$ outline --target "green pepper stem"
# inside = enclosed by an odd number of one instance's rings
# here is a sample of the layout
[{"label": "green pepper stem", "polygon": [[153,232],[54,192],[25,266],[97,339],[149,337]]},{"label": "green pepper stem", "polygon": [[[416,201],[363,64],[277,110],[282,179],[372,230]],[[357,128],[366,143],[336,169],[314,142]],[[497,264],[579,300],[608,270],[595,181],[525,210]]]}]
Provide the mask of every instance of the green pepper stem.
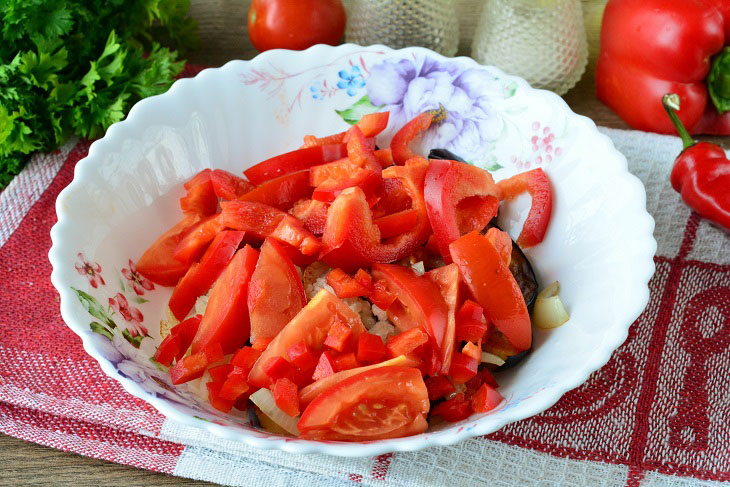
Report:
[{"label": "green pepper stem", "polygon": [[682,140],[685,149],[686,149],[695,143],[691,136],[678,116],[676,111],[680,109],[680,97],[676,94],[665,94],[662,99],[662,103],[668,115]]}]

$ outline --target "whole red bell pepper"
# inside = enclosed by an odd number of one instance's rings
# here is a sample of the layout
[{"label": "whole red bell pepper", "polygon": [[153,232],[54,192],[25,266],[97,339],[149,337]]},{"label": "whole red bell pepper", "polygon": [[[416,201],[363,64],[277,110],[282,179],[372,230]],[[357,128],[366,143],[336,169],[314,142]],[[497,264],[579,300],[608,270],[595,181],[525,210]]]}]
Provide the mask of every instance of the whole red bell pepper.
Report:
[{"label": "whole red bell pepper", "polygon": [[705,142],[696,143],[681,122],[675,110],[679,110],[679,97],[675,94],[668,94],[663,97],[663,104],[672,122],[683,141],[684,149],[676,160],[671,175],[671,183],[674,189],[680,193],[685,202],[702,216],[730,230],[730,161],[726,156],[725,151],[717,145]]},{"label": "whole red bell pepper", "polygon": [[730,135],[730,87],[730,48],[724,47],[730,45],[730,2],[723,0],[610,0],[605,9],[602,25],[601,50],[596,73],[597,96],[635,129],[673,134],[673,126],[662,112],[661,97],[666,93],[678,93],[684,108],[679,116],[691,133]]}]

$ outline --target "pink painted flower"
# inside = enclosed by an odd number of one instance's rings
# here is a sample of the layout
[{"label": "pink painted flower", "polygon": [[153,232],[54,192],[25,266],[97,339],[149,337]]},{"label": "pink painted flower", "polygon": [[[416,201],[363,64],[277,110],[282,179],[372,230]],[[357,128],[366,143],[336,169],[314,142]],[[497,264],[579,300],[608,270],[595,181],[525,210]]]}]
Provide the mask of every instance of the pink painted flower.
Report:
[{"label": "pink painted flower", "polygon": [[105,282],[101,274],[102,267],[96,262],[91,263],[87,261],[83,253],[79,252],[77,255],[80,260],[75,263],[75,267],[79,274],[86,276],[90,284],[93,288],[97,288],[99,283],[105,286]]},{"label": "pink painted flower", "polygon": [[140,296],[144,295],[145,290],[150,291],[154,289],[154,284],[150,281],[142,276],[137,272],[133,261],[130,258],[128,262],[130,268],[125,268],[121,271],[125,278],[129,281],[131,286],[136,294]]},{"label": "pink painted flower", "polygon": [[121,293],[117,293],[114,298],[109,298],[109,305],[117,312],[128,322],[131,324],[131,328],[128,328],[131,336],[134,337],[140,334],[147,337],[148,331],[141,323],[144,318],[140,310],[129,305],[127,298]]}]

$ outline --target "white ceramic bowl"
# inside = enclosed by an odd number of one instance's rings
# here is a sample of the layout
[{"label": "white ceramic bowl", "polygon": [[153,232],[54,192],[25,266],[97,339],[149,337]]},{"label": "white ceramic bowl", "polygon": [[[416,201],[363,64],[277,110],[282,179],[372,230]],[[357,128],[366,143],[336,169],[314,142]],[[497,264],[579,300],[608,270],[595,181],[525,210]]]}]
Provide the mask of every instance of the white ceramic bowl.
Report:
[{"label": "white ceramic bowl", "polygon": [[[168,417],[256,447],[350,456],[363,456],[449,444],[487,433],[545,410],[604,364],[626,337],[629,326],[647,305],[656,244],[652,236],[654,222],[645,209],[645,191],[639,180],[627,172],[626,160],[588,118],[575,115],[556,94],[530,88],[526,82],[465,58],[450,59],[421,48],[393,50],[383,46],[317,46],[302,52],[278,50],[267,52],[250,61],[233,61],[220,68],[205,70],[194,78],[176,81],[167,93],[138,102],[123,121],[112,126],[77,165],[74,180],[57,199],[58,223],[52,228],[52,281],[61,295],[61,314],[105,372],[132,394],[148,402]],[[378,142],[385,146],[394,130],[415,114],[444,105],[450,118],[424,137],[421,147],[446,147],[475,164],[493,171],[498,180],[529,168],[542,167],[553,181],[555,197],[552,219],[545,241],[528,252],[542,285],[559,280],[571,320],[559,329],[535,332],[534,352],[516,368],[498,376],[505,402],[494,411],[412,437],[355,444],[316,442],[281,437],[253,428],[242,419],[220,414],[189,392],[171,388],[167,374],[148,361],[160,340],[158,326],[171,290],[136,282],[132,263],[158,235],[182,217],[177,205],[183,182],[205,167],[222,168],[237,173],[260,160],[298,147],[305,134],[323,135],[341,131],[367,111],[391,110],[391,123]],[[502,216],[511,234],[519,233],[527,197]]]}]

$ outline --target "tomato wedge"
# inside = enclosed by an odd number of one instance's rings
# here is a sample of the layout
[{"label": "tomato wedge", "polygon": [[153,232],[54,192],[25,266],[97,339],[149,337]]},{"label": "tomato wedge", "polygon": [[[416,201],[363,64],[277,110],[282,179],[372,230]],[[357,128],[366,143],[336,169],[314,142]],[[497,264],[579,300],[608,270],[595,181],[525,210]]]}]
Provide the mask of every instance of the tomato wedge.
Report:
[{"label": "tomato wedge", "polygon": [[178,320],[182,320],[193,307],[197,299],[207,291],[219,277],[232,258],[243,238],[245,232],[233,231],[225,231],[218,234],[208,248],[198,264],[193,264],[186,274],[178,283],[174,289],[168,305],[173,314]]},{"label": "tomato wedge", "polygon": [[156,284],[164,286],[175,286],[179,279],[184,276],[190,264],[184,264],[174,258],[174,252],[178,244],[184,237],[200,220],[201,216],[196,213],[187,214],[184,219],[162,235],[148,248],[136,263],[136,268],[139,273]]},{"label": "tomato wedge", "polygon": [[[429,220],[441,254],[446,262],[450,262],[449,244],[464,234],[474,230],[482,230],[496,214],[498,209],[500,191],[488,172],[475,166],[461,162],[435,159],[431,160],[425,177],[424,194]],[[467,217],[463,217],[464,212]]]},{"label": "tomato wedge", "polygon": [[261,337],[274,338],[284,327],[306,304],[306,297],[302,282],[291,260],[274,239],[267,238],[261,247],[259,259],[250,281],[248,293],[248,307],[251,324],[251,340]]},{"label": "tomato wedge", "polygon": [[305,170],[315,166],[340,159],[347,156],[347,146],[343,143],[328,145],[321,145],[299,149],[273,157],[259,163],[244,171],[244,175],[253,183],[257,185],[278,177],[294,172]]},{"label": "tomato wedge", "polygon": [[250,384],[259,387],[266,387],[270,386],[270,380],[264,370],[264,365],[272,358],[280,357],[286,360],[288,356],[287,351],[290,347],[302,341],[316,352],[322,351],[327,334],[332,325],[338,320],[351,327],[355,340],[365,329],[359,315],[350,309],[342,300],[325,290],[320,290],[292,320],[284,327],[267,347],[250,372],[248,380]]},{"label": "tomato wedge", "polygon": [[442,296],[438,286],[427,277],[418,275],[411,269],[403,266],[390,264],[374,264],[372,268],[372,279],[385,281],[389,291],[393,292],[397,297],[396,301],[388,308],[388,314],[391,320],[399,330],[405,331],[421,325],[439,348],[443,345],[448,322],[448,308]]},{"label": "tomato wedge", "polygon": [[521,290],[499,253],[487,238],[474,231],[458,239],[450,245],[452,259],[459,268],[462,277],[476,300],[484,309],[484,314],[507,338],[518,351],[529,350],[531,343],[531,322]]},{"label": "tomato wedge", "polygon": [[237,198],[242,201],[258,202],[286,211],[290,209],[297,200],[308,198],[312,195],[313,188],[309,185],[309,171],[303,170],[284,175],[265,182]]},{"label": "tomato wedge", "polygon": [[420,426],[409,433],[415,434],[425,431],[427,423],[418,418],[425,418],[430,406],[427,389],[418,368],[391,366],[371,369],[348,378],[318,396],[305,409],[298,424],[298,428],[302,438],[317,439],[360,439],[389,438],[403,435],[403,429],[415,422]]},{"label": "tomato wedge", "polygon": [[253,273],[259,254],[257,250],[247,246],[238,251],[218,279],[210,295],[204,315],[192,344],[192,354],[197,353],[211,345],[219,344],[225,354],[232,353],[240,348],[248,340],[250,331],[250,324],[247,306],[247,296],[250,278]]},{"label": "tomato wedge", "polygon": [[425,274],[428,278],[438,286],[447,308],[447,324],[444,333],[444,338],[441,345],[442,373],[447,374],[450,366],[455,344],[456,316],[457,307],[460,300],[460,293],[459,291],[461,282],[458,267],[453,263],[446,266],[434,269]]},{"label": "tomato wedge", "polygon": [[502,193],[503,199],[509,200],[524,192],[528,192],[533,197],[530,209],[516,243],[523,248],[527,248],[539,244],[544,238],[551,217],[552,207],[552,191],[549,179],[542,169],[538,168],[527,172],[518,174],[508,179],[499,182],[498,186]]},{"label": "tomato wedge", "polygon": [[212,170],[206,168],[200,172],[190,180],[184,184],[187,194],[180,199],[180,206],[184,213],[196,213],[202,216],[208,216],[212,215],[216,212],[218,200],[211,179]]}]

